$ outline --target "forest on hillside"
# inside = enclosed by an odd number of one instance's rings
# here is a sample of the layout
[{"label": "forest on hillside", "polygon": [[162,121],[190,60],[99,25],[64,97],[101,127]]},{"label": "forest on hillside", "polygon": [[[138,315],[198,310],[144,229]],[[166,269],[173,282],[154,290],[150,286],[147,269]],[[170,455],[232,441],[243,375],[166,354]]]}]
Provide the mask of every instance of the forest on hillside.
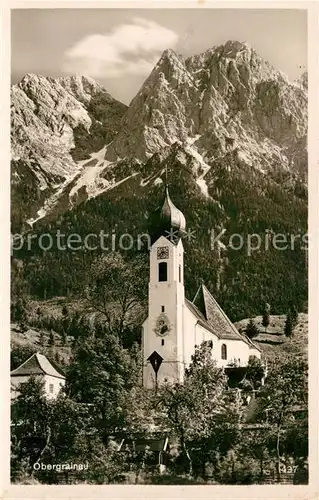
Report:
[{"label": "forest on hillside", "polygon": [[[307,210],[305,194],[282,188],[283,179],[276,182],[253,169],[245,172],[230,155],[229,164],[216,165],[214,181],[210,183],[209,199],[200,196],[199,189],[190,171],[175,158],[169,160],[170,193],[175,205],[184,212],[189,230],[194,232],[194,238],[183,240],[185,251],[185,281],[186,295],[192,299],[200,283],[204,281],[231,319],[235,321],[258,314],[264,302],[272,303],[273,314],[285,314],[293,303],[301,313],[307,309]],[[157,224],[153,214],[163,201],[163,189],[161,185],[141,187],[137,176],[108,192],[87,201],[62,214],[58,214],[51,220],[45,219],[24,235],[25,241],[32,234],[31,245],[13,248],[12,284],[13,300],[17,286],[27,297],[41,300],[64,296],[72,298],[81,297],[90,282],[90,268],[100,255],[113,253],[112,247],[105,251],[98,247],[95,251],[84,248],[59,250],[55,244],[47,250],[39,248],[38,241],[42,234],[49,234],[55,243],[57,233],[78,235],[81,241],[89,234],[99,235],[102,230],[115,238],[115,251],[120,251],[125,259],[133,268],[135,259],[143,260],[142,274],[148,276],[148,249],[146,245],[137,248],[138,235],[147,233],[151,236],[156,232]],[[286,238],[287,248],[282,251],[264,243],[269,235],[279,234]],[[124,233],[129,233],[135,242],[130,250],[119,249],[119,240]],[[250,235],[258,235],[261,241],[260,248],[249,253],[246,242]],[[240,235],[245,244],[240,248],[233,248],[228,244],[233,234]],[[218,235],[222,229],[226,234],[221,238],[222,248],[212,245],[212,234]],[[156,175],[156,162],[143,168]],[[128,165],[123,165],[123,169],[132,170]]]}]

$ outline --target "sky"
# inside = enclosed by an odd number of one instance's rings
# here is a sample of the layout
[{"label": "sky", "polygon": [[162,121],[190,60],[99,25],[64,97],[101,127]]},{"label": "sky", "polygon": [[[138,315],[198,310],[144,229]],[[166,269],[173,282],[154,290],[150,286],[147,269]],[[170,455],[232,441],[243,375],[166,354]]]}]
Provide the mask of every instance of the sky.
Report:
[{"label": "sky", "polygon": [[276,68],[284,72],[292,80],[298,78],[307,68],[307,10],[287,9],[135,9],[130,9],[17,9],[12,11],[11,32],[11,52],[12,82],[16,83],[27,73],[33,73],[56,77],[77,74],[90,76],[99,82],[116,98],[128,104],[137,92],[165,49],[170,48],[185,56],[197,54],[229,40],[236,40],[249,43],[259,54]]}]

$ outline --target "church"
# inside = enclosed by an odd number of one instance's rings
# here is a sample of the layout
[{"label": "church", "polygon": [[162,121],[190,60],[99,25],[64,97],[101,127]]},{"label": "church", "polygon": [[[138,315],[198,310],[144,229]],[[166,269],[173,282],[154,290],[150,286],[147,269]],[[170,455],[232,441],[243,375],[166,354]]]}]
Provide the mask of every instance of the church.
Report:
[{"label": "church", "polygon": [[189,364],[197,346],[207,341],[212,349],[212,356],[217,361],[217,366],[224,367],[235,364],[242,367],[246,366],[251,355],[260,359],[261,355],[260,349],[246,336],[238,331],[204,284],[200,285],[193,300],[189,300],[185,297],[184,280],[184,252],[182,239],[186,229],[186,221],[182,212],[174,205],[166,188],[165,198],[159,213],[160,229],[158,236],[150,248],[150,266],[148,308],[148,315],[142,326],[143,374],[143,385],[147,388],[155,388],[162,383],[183,383],[184,373]]}]

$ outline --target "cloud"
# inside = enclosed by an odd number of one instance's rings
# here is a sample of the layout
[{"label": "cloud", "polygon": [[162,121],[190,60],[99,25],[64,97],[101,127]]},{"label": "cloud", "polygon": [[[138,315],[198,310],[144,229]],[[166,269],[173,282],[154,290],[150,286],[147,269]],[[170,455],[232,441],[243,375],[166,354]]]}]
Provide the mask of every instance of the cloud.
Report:
[{"label": "cloud", "polygon": [[87,74],[93,77],[116,77],[132,74],[147,75],[151,70],[164,50],[168,48],[174,48],[178,41],[178,35],[173,31],[152,21],[137,17],[132,19],[132,23],[119,25],[105,35],[95,34],[87,36],[78,42],[65,53],[65,58],[63,69],[68,72]]}]

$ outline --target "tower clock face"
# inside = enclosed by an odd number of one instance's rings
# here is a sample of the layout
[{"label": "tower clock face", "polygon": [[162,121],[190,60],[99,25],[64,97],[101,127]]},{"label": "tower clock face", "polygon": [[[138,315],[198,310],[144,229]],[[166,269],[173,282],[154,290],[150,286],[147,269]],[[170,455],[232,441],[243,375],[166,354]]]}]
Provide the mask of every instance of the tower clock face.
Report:
[{"label": "tower clock face", "polygon": [[167,247],[158,247],[157,250],[157,258],[160,259],[168,259],[169,257],[169,247],[165,246]]},{"label": "tower clock face", "polygon": [[156,322],[156,325],[154,330],[157,336],[163,337],[166,336],[169,332],[171,328],[170,329],[170,324],[168,319],[166,315],[165,314],[161,314],[158,318]]}]

